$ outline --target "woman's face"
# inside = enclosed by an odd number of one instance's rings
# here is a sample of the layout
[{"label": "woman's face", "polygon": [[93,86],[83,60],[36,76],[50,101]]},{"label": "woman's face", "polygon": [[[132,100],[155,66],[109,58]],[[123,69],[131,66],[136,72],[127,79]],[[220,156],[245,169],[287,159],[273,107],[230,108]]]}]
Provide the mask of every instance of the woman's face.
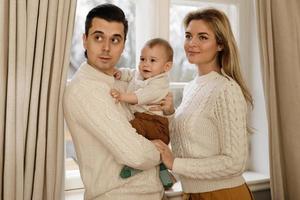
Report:
[{"label": "woman's face", "polygon": [[191,20],[186,29],[185,36],[185,41],[184,46],[185,52],[189,62],[192,64],[195,64],[199,66],[199,67],[204,66],[212,66],[214,67],[218,65],[217,60],[218,51],[221,51],[221,47],[217,44],[215,34],[208,24],[208,23],[202,20]]}]

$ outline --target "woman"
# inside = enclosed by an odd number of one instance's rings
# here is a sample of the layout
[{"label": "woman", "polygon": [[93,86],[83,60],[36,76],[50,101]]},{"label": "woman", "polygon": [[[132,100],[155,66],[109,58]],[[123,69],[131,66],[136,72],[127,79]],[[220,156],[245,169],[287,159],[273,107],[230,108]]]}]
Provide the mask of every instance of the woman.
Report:
[{"label": "woman", "polygon": [[[162,160],[167,167],[180,176],[185,199],[193,200],[197,199],[232,200],[249,200],[253,198],[242,176],[246,166],[248,150],[246,118],[247,112],[247,103],[252,106],[252,98],[244,82],[240,72],[240,65],[237,46],[228,19],[224,13],[215,9],[207,9],[188,13],[184,20],[185,30],[185,39],[184,48],[188,61],[197,66],[198,76],[185,88],[181,105],[177,108],[174,119],[171,124],[171,141],[173,154],[165,144],[160,141],[153,142],[161,153]],[[171,112],[170,101],[162,102],[168,104],[169,113]],[[167,106],[162,106],[165,110]]]}]

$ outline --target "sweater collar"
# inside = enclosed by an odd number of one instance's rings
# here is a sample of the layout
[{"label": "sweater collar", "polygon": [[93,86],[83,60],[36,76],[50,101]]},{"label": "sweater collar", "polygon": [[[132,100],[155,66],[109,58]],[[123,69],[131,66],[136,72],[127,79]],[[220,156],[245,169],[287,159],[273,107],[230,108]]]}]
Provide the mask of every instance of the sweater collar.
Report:
[{"label": "sweater collar", "polygon": [[196,77],[196,81],[199,82],[206,82],[211,80],[221,75],[220,73],[219,75],[219,73],[215,71],[212,71],[204,75],[199,75]]},{"label": "sweater collar", "polygon": [[85,62],[83,63],[82,63],[79,70],[84,74],[88,76],[91,79],[105,82],[106,83],[110,86],[112,87],[114,84],[115,80],[113,76],[110,76],[104,73],[99,70],[96,69],[90,65],[86,62]]},{"label": "sweater collar", "polygon": [[168,77],[168,72],[165,72],[157,75],[153,77],[149,78],[145,80],[144,79],[140,73],[139,71],[135,72],[137,73],[136,79],[139,80],[143,81],[148,82],[154,79],[158,79],[164,77]]}]

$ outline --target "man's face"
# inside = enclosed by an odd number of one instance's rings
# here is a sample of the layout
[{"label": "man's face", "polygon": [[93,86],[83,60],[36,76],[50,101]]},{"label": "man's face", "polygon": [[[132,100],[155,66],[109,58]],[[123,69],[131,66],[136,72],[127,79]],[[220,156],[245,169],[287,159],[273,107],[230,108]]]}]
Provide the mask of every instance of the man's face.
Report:
[{"label": "man's face", "polygon": [[113,75],[114,67],[118,61],[123,51],[125,43],[124,26],[121,22],[109,22],[103,19],[99,18],[93,18],[91,25],[88,31],[88,35],[84,34],[83,37],[83,45],[87,52],[87,63],[93,67],[99,70],[108,75]]}]

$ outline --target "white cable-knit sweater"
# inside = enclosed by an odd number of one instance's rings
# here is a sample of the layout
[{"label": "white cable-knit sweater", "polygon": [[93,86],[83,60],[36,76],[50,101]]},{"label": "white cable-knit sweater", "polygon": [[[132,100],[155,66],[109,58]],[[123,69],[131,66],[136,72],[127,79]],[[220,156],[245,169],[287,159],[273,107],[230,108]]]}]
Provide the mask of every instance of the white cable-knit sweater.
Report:
[{"label": "white cable-knit sweater", "polygon": [[[160,155],[153,144],[142,136],[136,133],[136,131],[130,124],[123,109],[120,104],[115,104],[115,100],[110,96],[110,91],[113,87],[121,90],[120,81],[115,81],[113,77],[102,73],[85,63],[80,68],[71,82],[67,87],[64,96],[64,111],[67,124],[70,130],[75,147],[76,152],[81,175],[85,188],[85,200],[160,200],[162,196],[163,190],[158,174],[158,169],[154,166],[159,165]],[[144,171],[128,179],[123,179],[118,175],[124,165],[143,170]]]},{"label": "white cable-knit sweater", "polygon": [[196,77],[184,90],[183,99],[181,104],[176,111],[175,117],[171,124],[171,139],[172,149],[176,157],[173,166],[173,172],[179,174],[182,183],[183,191],[187,193],[196,193],[212,191],[220,189],[238,186],[244,183],[242,175],[245,168],[248,152],[248,147],[246,123],[247,105],[245,99],[239,86],[234,80],[224,74],[220,74],[213,71],[208,74]]}]

